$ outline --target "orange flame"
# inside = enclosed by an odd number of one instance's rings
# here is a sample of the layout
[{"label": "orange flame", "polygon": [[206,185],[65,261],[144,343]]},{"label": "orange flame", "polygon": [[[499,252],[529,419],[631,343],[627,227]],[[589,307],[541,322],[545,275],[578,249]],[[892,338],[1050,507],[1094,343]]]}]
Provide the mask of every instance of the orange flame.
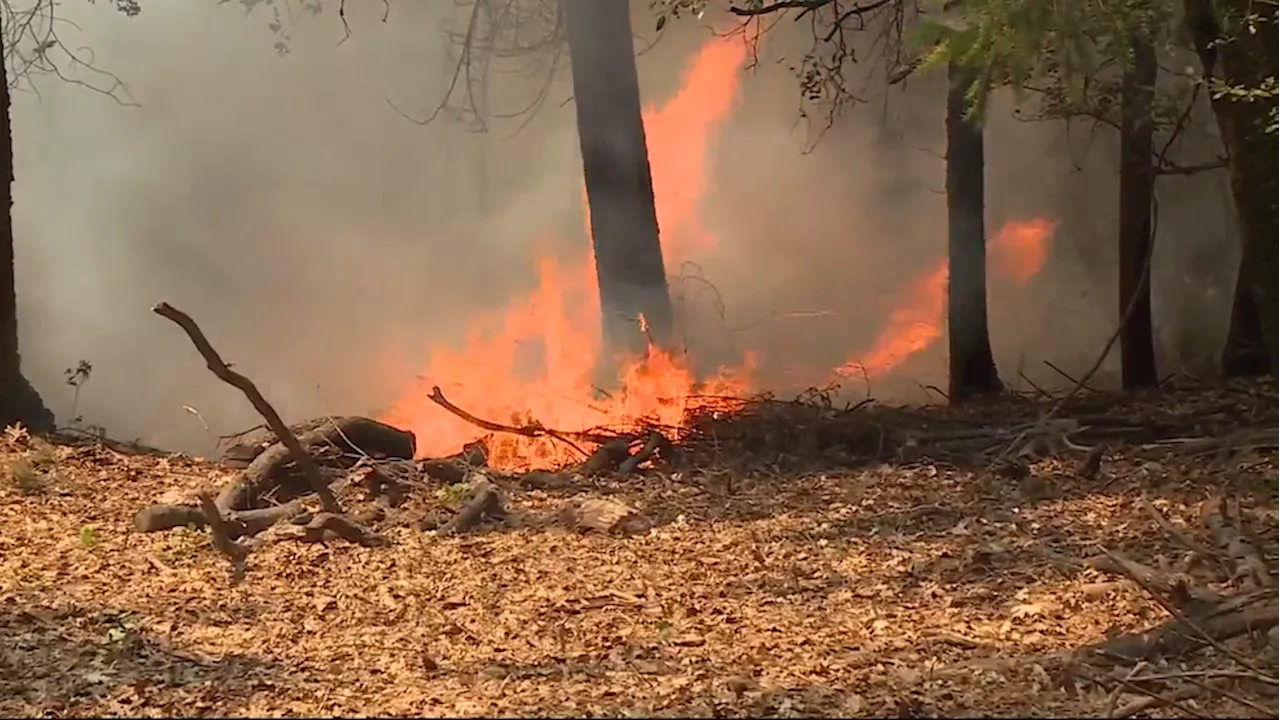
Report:
[{"label": "orange flame", "polygon": [[[598,357],[599,301],[592,258],[588,255],[566,266],[550,259],[539,260],[539,285],[501,310],[476,319],[460,348],[434,346],[421,379],[405,392],[383,419],[415,433],[420,455],[448,455],[484,433],[429,401],[431,385],[439,384],[452,401],[480,417],[520,425],[536,420],[549,428],[576,430],[642,419],[678,427],[695,392],[711,395],[743,395],[751,389],[755,358],[748,354],[738,368],[720,370],[715,378],[698,382],[683,360],[650,347],[647,358],[624,365],[619,374],[621,391],[605,397],[591,384]],[[699,206],[706,193],[710,163],[709,150],[718,129],[731,112],[738,92],[738,72],[746,59],[750,38],[714,38],[703,46],[685,72],[680,90],[668,101],[644,112],[663,251],[669,266],[716,248],[716,238],[702,227]],[[845,375],[887,372],[940,338],[945,315],[947,271],[945,261],[917,281],[861,364],[849,363],[835,371]],[[1029,281],[1045,262],[1052,225],[1043,219],[1007,225],[992,244],[998,267],[1020,284]],[[574,460],[575,452],[549,439],[500,434],[489,440],[490,463],[496,467],[514,469],[556,465]]]},{"label": "orange flame", "polygon": [[[906,302],[892,312],[887,325],[869,351],[856,360],[851,360],[835,370],[843,377],[880,376],[899,366],[910,357],[928,348],[942,336],[945,320],[949,273],[947,261],[943,260],[912,284]],[[1019,285],[1025,285],[1040,271],[1048,257],[1048,242],[1055,225],[1046,219],[1033,219],[1026,221],[1009,221],[1000,231],[992,244],[993,259],[1001,274],[1007,276]]]},{"label": "orange flame", "polygon": [[[483,433],[428,400],[431,385],[439,384],[452,401],[479,416],[520,425],[535,419],[546,426],[574,430],[641,418],[663,424],[679,425],[695,388],[706,394],[735,395],[746,392],[754,359],[747,357],[740,368],[722,371],[716,378],[698,384],[682,360],[651,348],[647,358],[622,367],[620,392],[601,400],[591,382],[599,350],[594,330],[599,324],[599,301],[593,264],[589,256],[564,268],[551,259],[540,261],[538,287],[500,312],[477,321],[460,350],[442,346],[434,348],[422,377],[395,404],[383,419],[415,433],[421,455],[449,454]],[[709,164],[708,149],[719,125],[728,117],[738,90],[737,72],[746,58],[748,43],[732,37],[710,40],[691,63],[676,96],[658,108],[646,108],[644,117],[664,254],[670,263],[715,246],[715,239],[700,226],[698,206],[705,193]],[[490,464],[511,469],[552,465],[570,460],[572,451],[545,438],[499,436],[490,441]]]}]

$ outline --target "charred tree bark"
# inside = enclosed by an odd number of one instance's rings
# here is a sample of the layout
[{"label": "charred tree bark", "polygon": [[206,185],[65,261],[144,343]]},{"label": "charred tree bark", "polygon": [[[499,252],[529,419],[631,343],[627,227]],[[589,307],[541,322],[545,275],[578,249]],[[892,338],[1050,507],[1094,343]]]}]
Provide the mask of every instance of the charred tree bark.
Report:
[{"label": "charred tree bark", "polygon": [[974,396],[999,393],[1002,388],[991,350],[988,323],[986,286],[985,203],[984,173],[985,169],[983,128],[965,118],[966,94],[973,77],[953,64],[949,69],[950,86],[947,98],[946,121],[946,185],[948,216],[948,250],[949,272],[948,297],[949,399],[956,404]]},{"label": "charred tree bark", "polygon": [[1272,356],[1269,356],[1263,331],[1263,321],[1256,297],[1252,267],[1257,250],[1251,244],[1246,244],[1238,269],[1227,336],[1221,362],[1221,372],[1226,377],[1253,377],[1275,372]]},{"label": "charred tree bark", "polygon": [[[1280,151],[1277,133],[1267,131],[1275,105],[1271,99],[1251,99],[1213,92],[1210,99],[1228,161],[1232,192],[1241,231],[1242,252],[1227,341],[1221,367],[1226,375],[1277,374],[1278,270],[1280,266],[1280,247],[1277,243],[1277,155]],[[1277,34],[1275,6],[1258,6],[1246,0],[1184,0],[1185,25],[1192,39],[1211,91],[1220,86],[1236,88],[1258,88],[1277,75]]]},{"label": "charred tree bark", "polygon": [[12,127],[10,117],[11,99],[7,66],[0,62],[0,429],[19,421],[39,433],[54,429],[54,418],[37,393],[22,374],[18,342],[18,334],[14,240],[12,217],[14,172]]},{"label": "charred tree bark", "polygon": [[[659,235],[634,56],[628,0],[561,0],[570,52],[578,129],[583,161],[606,347],[615,352],[643,353],[650,337],[661,346],[670,343],[673,317]],[[640,329],[639,316],[647,322],[649,338]]]},{"label": "charred tree bark", "polygon": [[1119,230],[1119,316],[1124,323],[1119,338],[1123,388],[1128,389],[1154,385],[1158,382],[1153,333],[1150,274],[1148,270],[1148,258],[1153,251],[1152,214],[1155,183],[1153,105],[1157,66],[1154,48],[1148,38],[1135,34],[1132,44],[1135,64],[1125,72],[1122,84],[1120,135]]}]

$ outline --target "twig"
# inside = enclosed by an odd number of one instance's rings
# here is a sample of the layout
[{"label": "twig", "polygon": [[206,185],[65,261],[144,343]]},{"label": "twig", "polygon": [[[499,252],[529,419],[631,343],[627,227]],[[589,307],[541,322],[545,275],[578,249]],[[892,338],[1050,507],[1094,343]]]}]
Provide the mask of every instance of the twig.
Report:
[{"label": "twig", "polygon": [[262,416],[280,443],[288,449],[295,462],[320,500],[325,511],[341,515],[342,510],[336,498],[327,486],[313,458],[302,446],[277,413],[248,378],[232,370],[223,360],[191,317],[163,301],[152,307],[153,312],[172,321],[184,330],[195,347],[206,361],[208,369],[221,380],[241,390],[253,406]]},{"label": "twig", "polygon": [[1098,392],[1086,384],[1082,383],[1048,360],[1041,360],[1045,365],[1071,383],[1079,383],[1082,388],[1091,392]]},{"label": "twig", "polygon": [[456,416],[476,426],[489,431],[513,434],[531,438],[542,437],[550,437],[565,443],[586,457],[590,455],[569,438],[601,445],[617,439],[611,436],[587,432],[567,432],[550,429],[536,422],[522,426],[507,425],[480,418],[455,405],[446,398],[438,386],[433,386],[429,399]]},{"label": "twig", "polygon": [[1021,379],[1028,383],[1033,390],[1041,396],[1049,400],[1052,400],[1052,395],[1032,381],[1026,374],[1019,370],[1018,374]]}]

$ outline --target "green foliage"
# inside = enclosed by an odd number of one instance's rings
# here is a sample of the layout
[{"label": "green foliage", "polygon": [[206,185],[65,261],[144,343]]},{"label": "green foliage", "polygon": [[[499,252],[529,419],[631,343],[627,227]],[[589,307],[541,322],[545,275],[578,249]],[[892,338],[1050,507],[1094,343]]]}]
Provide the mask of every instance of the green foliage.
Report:
[{"label": "green foliage", "polygon": [[1114,87],[1099,94],[1099,80],[1132,64],[1135,37],[1155,44],[1170,36],[1175,13],[1171,0],[1102,0],[1088,3],[1060,2],[1053,0],[968,0],[964,2],[948,2],[946,7],[922,16],[917,37],[925,49],[921,68],[933,68],[953,63],[974,73],[974,82],[969,91],[970,111],[980,116],[985,111],[990,89],[1009,85],[1021,99],[1027,90],[1035,90],[1053,97],[1060,113],[1091,107],[1098,94],[1114,95]]},{"label": "green foliage", "polygon": [[471,493],[471,485],[467,482],[459,482],[439,488],[436,492],[437,497],[443,502],[452,505],[458,505]]},{"label": "green foliage", "polygon": [[[1262,79],[1261,83],[1252,87],[1242,85],[1225,83],[1215,78],[1210,80],[1209,90],[1213,99],[1228,98],[1237,102],[1267,102],[1270,107],[1269,121],[1264,129],[1267,133],[1276,134],[1280,129],[1280,94],[1277,90],[1277,77],[1273,74]],[[1280,25],[1280,4],[1273,0],[1260,0],[1259,6],[1268,5],[1272,8],[1268,14],[1273,22],[1269,26],[1265,25],[1263,16],[1258,13],[1250,13],[1229,23],[1228,31],[1253,35],[1262,32],[1276,33],[1276,25]],[[1216,44],[1220,46],[1234,41],[1229,37],[1217,39]]]},{"label": "green foliage", "polygon": [[96,526],[90,524],[86,524],[81,527],[79,535],[80,543],[84,549],[91,550],[95,548],[99,543]]}]

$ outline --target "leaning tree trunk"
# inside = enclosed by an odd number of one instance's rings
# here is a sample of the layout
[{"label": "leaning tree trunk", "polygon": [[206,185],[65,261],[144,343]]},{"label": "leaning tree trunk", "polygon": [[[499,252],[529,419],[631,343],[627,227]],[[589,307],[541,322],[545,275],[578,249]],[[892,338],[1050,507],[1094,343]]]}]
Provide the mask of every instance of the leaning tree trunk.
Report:
[{"label": "leaning tree trunk", "polygon": [[12,217],[14,169],[12,131],[10,117],[11,99],[7,66],[0,60],[0,429],[19,421],[31,429],[42,432],[53,429],[54,418],[22,374],[18,343],[18,335],[13,222]]},{"label": "leaning tree trunk", "polygon": [[[1280,150],[1276,132],[1268,131],[1275,105],[1274,98],[1252,99],[1212,91],[1211,103],[1228,160],[1232,192],[1241,234],[1242,252],[1222,368],[1226,375],[1277,374],[1278,273],[1280,269],[1277,212],[1277,156]],[[1185,20],[1211,91],[1219,87],[1257,89],[1276,79],[1278,49],[1275,5],[1258,5],[1248,0],[1185,0]]]},{"label": "leaning tree trunk", "polygon": [[1157,67],[1154,48],[1149,39],[1136,35],[1133,42],[1134,65],[1125,72],[1122,86],[1120,136],[1119,239],[1119,317],[1122,324],[1119,337],[1123,388],[1128,389],[1155,385],[1158,381],[1154,346],[1149,261],[1153,243],[1152,213],[1155,181],[1153,127],[1153,104]]},{"label": "leaning tree trunk", "polygon": [[946,156],[946,187],[948,214],[948,249],[949,271],[948,298],[949,397],[952,403],[958,403],[977,395],[999,393],[1002,388],[993,357],[989,337],[986,289],[985,202],[984,174],[985,170],[983,129],[965,117],[966,95],[972,76],[953,64],[949,69],[950,88],[947,99],[946,122],[947,147]]},{"label": "leaning tree trunk", "polygon": [[643,351],[646,340],[637,318],[644,316],[650,338],[662,346],[670,341],[673,317],[659,235],[635,61],[628,0],[561,0],[570,54],[575,101],[606,347],[615,353]]}]

